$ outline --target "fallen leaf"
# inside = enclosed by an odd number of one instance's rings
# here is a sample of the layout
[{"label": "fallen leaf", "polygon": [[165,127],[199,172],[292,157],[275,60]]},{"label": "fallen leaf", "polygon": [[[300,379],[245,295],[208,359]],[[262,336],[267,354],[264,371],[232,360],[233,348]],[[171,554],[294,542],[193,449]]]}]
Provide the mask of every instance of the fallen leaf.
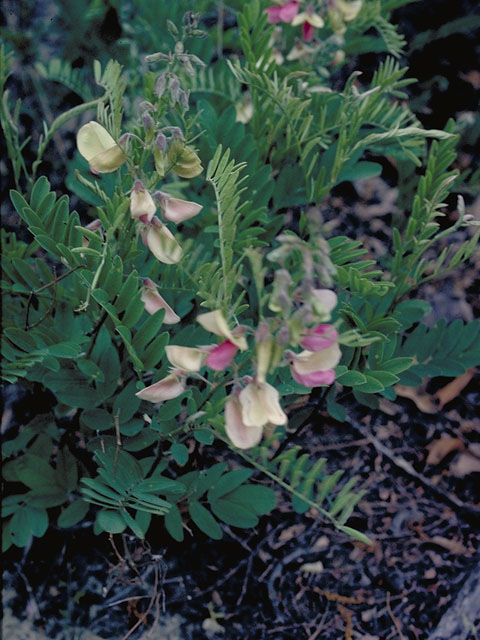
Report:
[{"label": "fallen leaf", "polygon": [[476,372],[476,368],[472,367],[466,371],[463,375],[457,377],[434,394],[434,398],[436,398],[438,402],[438,408],[442,409],[444,405],[455,399],[468,384]]},{"label": "fallen leaf", "polygon": [[420,411],[427,414],[435,414],[438,410],[438,405],[436,402],[434,397],[426,392],[423,386],[419,387],[412,387],[400,385],[395,385],[394,389],[398,395],[412,400]]},{"label": "fallen leaf", "polygon": [[437,465],[449,454],[453,451],[464,449],[464,442],[459,438],[455,438],[448,436],[444,436],[433,441],[426,446],[429,452],[426,462],[427,465]]},{"label": "fallen leaf", "polygon": [[432,537],[428,540],[432,543],[442,547],[446,549],[452,553],[458,555],[462,555],[467,554],[468,550],[460,541],[443,537],[443,536],[436,535]]},{"label": "fallen leaf", "polygon": [[317,562],[303,564],[300,568],[299,571],[308,573],[319,574],[323,572],[324,570],[324,566],[322,562],[321,561],[317,561]]},{"label": "fallen leaf", "polygon": [[278,541],[284,543],[289,541],[300,536],[304,532],[306,527],[302,524],[297,524],[286,528],[282,530],[278,538]]},{"label": "fallen leaf", "polygon": [[467,450],[461,453],[450,466],[450,472],[455,476],[460,478],[472,473],[476,472],[480,472],[480,459]]}]

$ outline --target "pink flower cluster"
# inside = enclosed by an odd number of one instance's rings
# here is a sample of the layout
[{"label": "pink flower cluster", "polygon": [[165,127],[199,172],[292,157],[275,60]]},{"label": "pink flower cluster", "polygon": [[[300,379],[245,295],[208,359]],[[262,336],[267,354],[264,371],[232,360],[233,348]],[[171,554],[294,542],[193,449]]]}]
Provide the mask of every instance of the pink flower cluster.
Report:
[{"label": "pink flower cluster", "polygon": [[[282,349],[269,333],[267,324],[257,331],[255,353],[255,374],[235,381],[233,390],[225,403],[225,431],[232,443],[239,448],[249,448],[258,444],[262,436],[264,427],[269,424],[276,425],[286,424],[287,417],[280,404],[280,396],[278,390],[266,381],[267,372],[278,364],[279,359],[285,358],[289,364],[292,377],[298,383],[308,387],[331,385],[335,379],[335,368],[340,361],[341,353],[338,343],[338,332],[331,324],[320,324],[313,328],[302,331],[298,344],[304,349],[299,353]],[[187,347],[172,345],[166,346],[166,356],[173,367],[165,378],[136,393],[139,398],[152,402],[162,402],[178,396],[186,390],[186,381],[189,376],[199,376],[200,369],[205,366],[217,371],[222,371],[231,364],[238,350],[245,351],[248,347],[245,337],[245,326],[231,330],[221,311],[216,310],[198,316],[197,321],[208,331],[222,338],[220,344],[197,347]],[[144,284],[144,292],[142,296],[147,310],[151,313],[162,308],[166,310],[165,320],[176,323],[178,317],[158,293],[153,282],[147,279]],[[327,317],[337,301],[335,294],[327,290],[316,290],[314,297],[317,303],[323,302],[323,310]],[[276,357],[280,348],[280,358]]]},{"label": "pink flower cluster", "polygon": [[266,8],[269,23],[275,24],[280,22],[289,23],[293,26],[302,25],[302,34],[305,42],[309,42],[313,39],[315,28],[321,28],[325,25],[322,17],[315,13],[312,7],[307,7],[305,11],[299,13],[299,2],[296,0],[291,0],[279,6],[275,5]]}]

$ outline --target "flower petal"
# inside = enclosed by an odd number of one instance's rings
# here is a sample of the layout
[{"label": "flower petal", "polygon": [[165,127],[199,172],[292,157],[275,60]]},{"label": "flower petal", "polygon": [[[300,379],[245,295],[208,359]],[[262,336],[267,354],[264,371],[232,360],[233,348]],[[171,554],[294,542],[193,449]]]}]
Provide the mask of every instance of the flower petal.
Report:
[{"label": "flower petal", "polygon": [[308,330],[304,336],[300,341],[300,345],[305,349],[311,351],[320,351],[328,348],[335,344],[338,338],[338,333],[332,325],[326,324],[321,324],[312,330]]},{"label": "flower petal", "polygon": [[80,153],[87,161],[92,169],[100,173],[107,173],[112,172],[119,168],[126,160],[124,153],[107,130],[95,121],[91,121],[80,128],[77,134],[77,147]]},{"label": "flower petal", "polygon": [[230,341],[226,340],[213,348],[209,353],[205,364],[212,369],[216,371],[222,371],[228,366],[229,366],[234,357],[238,347]]},{"label": "flower petal", "polygon": [[317,371],[325,371],[329,369],[333,369],[339,363],[341,356],[341,352],[337,342],[331,346],[320,351],[314,352],[306,350],[294,356],[292,364],[296,372],[301,375],[310,374]]},{"label": "flower petal", "polygon": [[145,306],[145,310],[150,314],[153,314],[162,309],[165,309],[165,314],[163,322],[166,324],[174,324],[179,322],[180,318],[158,292],[157,288],[152,280],[146,277],[142,290],[141,299]]},{"label": "flower petal", "polygon": [[147,245],[150,250],[159,261],[168,264],[174,264],[179,262],[183,253],[182,249],[175,239],[173,235],[165,225],[150,225],[145,236],[145,240]]},{"label": "flower petal", "polygon": [[135,394],[138,398],[154,403],[161,402],[180,396],[185,390],[185,384],[178,376],[171,374],[159,381],[143,389]]},{"label": "flower petal", "polygon": [[238,347],[241,350],[246,350],[248,346],[245,337],[235,335],[229,328],[226,320],[219,309],[197,316],[197,321],[208,331],[228,340]]},{"label": "flower petal", "polygon": [[307,387],[314,387],[333,384],[335,377],[335,372],[332,368],[324,371],[317,371],[307,374],[299,374],[292,365],[291,367],[291,375],[296,382]]},{"label": "flower petal", "polygon": [[263,431],[262,427],[247,427],[242,420],[242,411],[240,402],[237,398],[231,396],[227,401],[225,405],[225,429],[228,437],[235,446],[241,449],[247,449],[252,447],[259,443],[261,439]]},{"label": "flower petal", "polygon": [[279,400],[279,393],[274,387],[267,383],[251,382],[239,393],[239,399],[242,409],[242,420],[246,427],[262,427],[269,422],[278,425],[286,424],[287,418],[280,405]]},{"label": "flower petal", "polygon": [[150,222],[156,211],[156,207],[151,195],[147,190],[139,189],[137,190],[134,188],[131,193],[130,198],[130,207],[131,217],[135,219],[141,219]]},{"label": "flower petal", "polygon": [[200,370],[203,365],[204,353],[199,349],[192,347],[186,347],[175,345],[169,345],[165,347],[166,355],[171,364],[177,369],[187,372],[196,372]]},{"label": "flower petal", "polygon": [[290,0],[292,1],[286,3],[280,8],[279,15],[280,20],[287,23],[291,23],[297,14],[299,9],[298,1],[294,0]]},{"label": "flower petal", "polygon": [[160,204],[164,219],[178,224],[197,215],[202,210],[203,206],[197,203],[175,198],[166,194],[162,193]]}]

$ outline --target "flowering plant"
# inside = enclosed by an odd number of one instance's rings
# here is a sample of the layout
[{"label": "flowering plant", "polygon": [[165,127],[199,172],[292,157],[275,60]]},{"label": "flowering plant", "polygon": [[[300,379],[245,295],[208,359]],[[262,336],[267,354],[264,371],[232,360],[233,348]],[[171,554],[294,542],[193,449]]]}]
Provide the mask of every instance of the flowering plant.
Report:
[{"label": "flowering plant", "polygon": [[[187,12],[181,31],[169,22],[173,46],[144,56],[142,76],[114,61],[93,66],[94,89],[102,95],[75,107],[46,126],[32,163],[19,140],[19,106],[12,116],[6,92],[1,114],[12,170],[11,208],[31,235],[4,232],[4,377],[7,383],[47,389],[54,404],[7,442],[4,478],[17,489],[6,499],[4,545],[27,545],[32,536],[43,535],[51,518],[62,528],[93,516],[96,532],[118,533],[128,529],[145,538],[153,516],[161,517],[170,536],[181,541],[192,524],[215,540],[223,536],[220,523],[249,528],[276,505],[278,487],[291,495],[298,514],[313,508],[338,529],[365,542],[369,537],[346,524],[361,495],[350,483],[338,487],[339,473],[325,473],[324,464],[291,444],[312,415],[346,421],[349,401],[375,407],[379,396],[394,398],[394,384],[420,384],[423,376],[461,372],[478,363],[478,351],[471,350],[479,325],[455,326],[459,338],[442,357],[439,327],[416,334],[416,325],[429,309],[424,301],[404,298],[418,286],[449,271],[473,253],[478,233],[456,249],[445,247],[438,258],[429,251],[453,232],[471,225],[460,198],[457,223],[441,230],[437,220],[448,192],[460,185],[457,172],[450,169],[456,141],[453,122],[444,131],[424,129],[404,102],[405,70],[390,56],[380,63],[369,86],[359,83],[357,71],[345,78],[341,90],[329,75],[334,54],[354,35],[382,24],[385,48],[395,53],[402,41],[380,8],[358,0],[305,3],[300,0],[265,6],[257,1],[247,3],[237,15],[242,59],[215,60],[212,48],[206,57],[212,71],[186,45],[208,35],[199,28],[199,16]],[[333,234],[323,220],[330,192],[340,184],[378,176],[382,166],[371,157],[398,157],[409,168],[426,165],[414,189],[408,220],[393,230],[390,251],[376,263],[360,240]],[[50,184],[44,154],[69,121],[75,123],[77,153],[71,152],[60,185],[74,194],[79,212]],[[279,64],[278,37],[299,49],[308,46],[307,55],[288,55],[288,65]],[[6,85],[11,57],[2,47],[1,84]],[[302,25],[303,42],[292,43],[292,30]],[[249,104],[249,117],[237,117],[240,106]],[[432,350],[426,354],[421,341],[428,334]],[[342,67],[341,55],[332,64]]]}]

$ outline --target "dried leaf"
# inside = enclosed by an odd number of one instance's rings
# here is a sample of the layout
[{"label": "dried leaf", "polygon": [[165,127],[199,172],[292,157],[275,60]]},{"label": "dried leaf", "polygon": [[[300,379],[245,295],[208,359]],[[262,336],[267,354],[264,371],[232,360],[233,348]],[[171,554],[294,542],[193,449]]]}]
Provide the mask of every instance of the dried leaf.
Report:
[{"label": "dried leaf", "polygon": [[397,394],[398,395],[412,400],[420,411],[427,414],[435,414],[439,409],[434,397],[426,393],[424,387],[411,387],[400,385],[395,385],[394,388]]},{"label": "dried leaf", "polygon": [[430,542],[437,545],[442,547],[454,554],[461,555],[468,553],[468,549],[459,541],[454,539],[449,539],[438,535],[436,535],[430,538]]},{"label": "dried leaf", "polygon": [[435,393],[434,397],[438,400],[438,408],[442,409],[444,405],[455,399],[468,384],[476,372],[476,369],[473,367],[469,369],[463,375],[459,376]]},{"label": "dried leaf", "polygon": [[450,466],[450,470],[453,475],[460,478],[475,472],[480,473],[480,459],[467,450],[467,451],[462,452]]},{"label": "dried leaf", "polygon": [[429,465],[437,465],[449,454],[453,451],[464,449],[464,442],[459,438],[455,438],[448,436],[444,436],[433,441],[426,446],[429,452],[426,462]]},{"label": "dried leaf", "polygon": [[323,572],[324,570],[324,566],[322,562],[321,561],[317,561],[317,562],[303,564],[300,568],[299,571],[308,573],[319,574]]}]

